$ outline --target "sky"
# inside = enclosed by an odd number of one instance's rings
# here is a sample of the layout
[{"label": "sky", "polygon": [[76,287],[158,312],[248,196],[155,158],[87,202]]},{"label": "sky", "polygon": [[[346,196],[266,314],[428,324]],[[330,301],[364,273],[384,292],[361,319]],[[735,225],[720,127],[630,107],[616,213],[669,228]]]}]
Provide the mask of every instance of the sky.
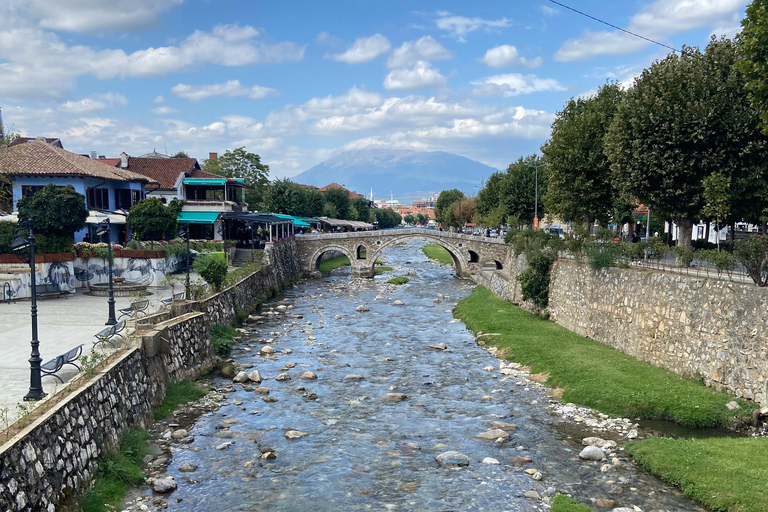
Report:
[{"label": "sky", "polygon": [[[592,94],[609,79],[630,86],[642,69],[670,53],[669,49],[618,31],[545,0],[467,1],[341,0],[328,1],[188,0],[0,0],[0,106],[6,128],[21,135],[59,137],[67,150],[116,157],[122,152],[136,156],[155,150],[172,154],[181,150],[201,160],[213,153],[244,146],[269,165],[271,178],[291,177],[341,152],[354,149],[381,148],[452,152],[501,169],[521,156],[534,153],[548,137],[556,113],[569,98]],[[566,5],[671,47],[705,46],[713,34],[732,37],[739,31],[747,0],[563,0]]]}]

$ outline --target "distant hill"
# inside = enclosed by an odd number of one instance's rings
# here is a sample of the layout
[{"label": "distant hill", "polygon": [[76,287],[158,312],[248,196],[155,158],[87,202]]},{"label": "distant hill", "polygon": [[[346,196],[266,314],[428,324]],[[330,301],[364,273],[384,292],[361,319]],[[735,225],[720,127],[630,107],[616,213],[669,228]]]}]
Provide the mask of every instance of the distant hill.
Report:
[{"label": "distant hill", "polygon": [[499,170],[468,158],[445,152],[425,152],[379,149],[368,149],[343,152],[291,178],[293,182],[321,187],[333,182],[343,185],[348,189],[368,197],[372,188],[376,199],[389,198],[390,191],[402,202],[418,199],[446,189],[458,188],[468,195],[475,195],[479,189],[482,179]]}]

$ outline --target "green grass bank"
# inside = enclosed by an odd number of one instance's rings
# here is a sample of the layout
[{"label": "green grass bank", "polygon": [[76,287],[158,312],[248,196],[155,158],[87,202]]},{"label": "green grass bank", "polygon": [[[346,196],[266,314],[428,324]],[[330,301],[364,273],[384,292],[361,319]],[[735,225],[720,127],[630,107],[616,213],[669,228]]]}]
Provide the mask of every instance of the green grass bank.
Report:
[{"label": "green grass bank", "polygon": [[402,285],[406,283],[410,280],[408,277],[404,276],[398,276],[392,278],[387,281],[388,284],[398,285]]},{"label": "green grass bank", "polygon": [[651,438],[625,445],[625,452],[633,456],[639,464],[666,482],[677,486],[688,496],[702,503],[714,511],[741,512],[768,512],[768,438],[720,438],[686,439]]},{"label": "green grass bank", "polygon": [[427,257],[440,263],[446,265],[453,265],[453,260],[449,252],[445,248],[438,244],[428,244],[424,246],[423,245],[422,250]]},{"label": "green grass bank", "polygon": [[594,512],[593,509],[578,503],[568,496],[562,494],[558,494],[553,498],[551,512]]},{"label": "green grass bank", "polygon": [[686,427],[700,428],[711,427],[729,427],[748,420],[750,408],[744,401],[736,411],[730,411],[725,405],[735,397],[711,389],[699,382],[683,378],[669,371],[638,360],[601,343],[582,337],[552,322],[544,320],[519,308],[500,298],[484,287],[478,286],[468,297],[459,302],[454,312],[473,332],[499,333],[485,338],[506,351],[506,358],[519,363],[529,365],[533,373],[549,373],[548,386],[564,388],[563,400],[590,407],[605,413],[634,418],[672,421]]},{"label": "green grass bank", "polygon": [[338,268],[350,265],[350,259],[346,256],[339,256],[334,258],[329,259],[320,263],[319,268],[320,272],[324,274],[329,273]]}]

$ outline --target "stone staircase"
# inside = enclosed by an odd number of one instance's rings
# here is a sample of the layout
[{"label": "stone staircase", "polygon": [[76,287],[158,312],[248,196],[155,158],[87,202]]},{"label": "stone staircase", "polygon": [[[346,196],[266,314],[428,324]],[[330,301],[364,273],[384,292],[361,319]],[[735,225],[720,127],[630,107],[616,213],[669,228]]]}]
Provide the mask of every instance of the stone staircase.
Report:
[{"label": "stone staircase", "polygon": [[263,261],[263,255],[264,251],[256,249],[255,250],[247,249],[237,248],[234,256],[231,263],[235,267],[240,267],[253,262],[260,263]]}]

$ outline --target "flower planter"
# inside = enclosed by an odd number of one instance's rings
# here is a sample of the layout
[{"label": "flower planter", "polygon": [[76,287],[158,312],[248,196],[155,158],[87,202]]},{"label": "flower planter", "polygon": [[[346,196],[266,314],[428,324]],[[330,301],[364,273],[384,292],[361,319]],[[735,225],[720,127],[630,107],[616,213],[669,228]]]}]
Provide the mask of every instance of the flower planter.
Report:
[{"label": "flower planter", "polygon": [[[35,263],[44,263],[63,262],[74,261],[75,257],[70,251],[65,253],[35,254]],[[0,254],[0,263],[25,263],[27,261],[14,254]]]}]

